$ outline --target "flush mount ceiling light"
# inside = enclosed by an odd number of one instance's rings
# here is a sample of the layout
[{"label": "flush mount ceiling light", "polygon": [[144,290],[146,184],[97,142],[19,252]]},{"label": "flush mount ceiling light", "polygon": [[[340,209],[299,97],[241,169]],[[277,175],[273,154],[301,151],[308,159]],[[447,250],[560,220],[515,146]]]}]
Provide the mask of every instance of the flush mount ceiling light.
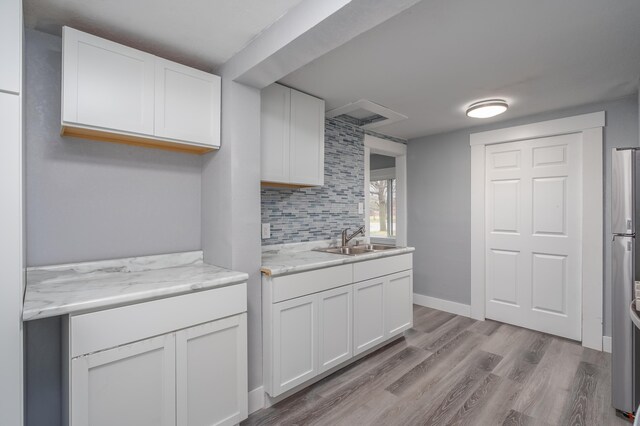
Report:
[{"label": "flush mount ceiling light", "polygon": [[507,101],[500,99],[488,99],[490,100],[485,100],[474,103],[467,108],[466,113],[467,117],[478,118],[488,118],[493,117],[505,112],[508,107]]}]

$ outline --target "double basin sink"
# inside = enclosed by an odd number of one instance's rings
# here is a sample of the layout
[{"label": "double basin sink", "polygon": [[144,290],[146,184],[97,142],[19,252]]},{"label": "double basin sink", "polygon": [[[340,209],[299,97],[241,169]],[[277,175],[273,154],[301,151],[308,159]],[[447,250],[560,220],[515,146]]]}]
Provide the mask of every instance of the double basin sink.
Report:
[{"label": "double basin sink", "polygon": [[322,249],[314,249],[316,251],[334,254],[353,256],[365,254],[369,253],[380,252],[393,249],[397,249],[399,247],[390,245],[376,244],[365,244],[361,245],[351,246],[333,247]]}]

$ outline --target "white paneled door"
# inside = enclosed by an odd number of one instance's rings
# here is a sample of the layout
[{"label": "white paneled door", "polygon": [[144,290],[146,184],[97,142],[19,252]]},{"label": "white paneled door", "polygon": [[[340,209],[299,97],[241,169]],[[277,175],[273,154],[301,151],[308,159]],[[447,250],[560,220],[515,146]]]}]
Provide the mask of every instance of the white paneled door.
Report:
[{"label": "white paneled door", "polygon": [[567,134],[557,136],[486,146],[486,317],[500,321],[581,341],[581,306],[582,172],[581,134]]}]

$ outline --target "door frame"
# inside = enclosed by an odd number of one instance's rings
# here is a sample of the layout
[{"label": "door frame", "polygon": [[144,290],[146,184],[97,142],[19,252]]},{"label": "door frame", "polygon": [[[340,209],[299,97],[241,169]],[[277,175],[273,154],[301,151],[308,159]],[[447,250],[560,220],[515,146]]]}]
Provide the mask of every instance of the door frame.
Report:
[{"label": "door frame", "polygon": [[[603,200],[604,196],[603,175],[603,128],[605,124],[605,111],[592,113],[524,125],[470,134],[471,161],[471,318],[478,320],[485,320],[486,267],[485,248],[485,148],[489,145],[575,133],[581,133],[583,154],[582,175],[582,207],[583,211],[582,260],[582,346],[602,351],[603,321],[603,257],[604,253],[603,218]],[[603,191],[588,191],[587,188],[602,188]]]},{"label": "door frame", "polygon": [[372,153],[395,157],[396,197],[396,233],[395,244],[398,246],[407,246],[407,177],[406,154],[407,150],[405,144],[400,143],[365,134],[364,143],[364,160],[365,168],[364,191],[365,198],[364,209],[365,232],[368,238],[370,229],[369,218],[369,208],[370,156]]}]

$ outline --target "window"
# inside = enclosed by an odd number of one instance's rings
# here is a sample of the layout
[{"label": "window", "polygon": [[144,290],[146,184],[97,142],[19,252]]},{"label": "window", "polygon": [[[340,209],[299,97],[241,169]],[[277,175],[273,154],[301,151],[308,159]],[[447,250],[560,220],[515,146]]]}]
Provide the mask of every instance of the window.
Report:
[{"label": "window", "polygon": [[365,134],[365,178],[363,182],[365,195],[365,206],[364,215],[367,235],[371,243],[375,243],[395,245],[406,245],[407,236],[406,225],[406,145],[370,135]]},{"label": "window", "polygon": [[396,178],[380,179],[371,178],[369,189],[370,194],[369,225],[370,237],[387,238],[395,238],[396,234]]}]

